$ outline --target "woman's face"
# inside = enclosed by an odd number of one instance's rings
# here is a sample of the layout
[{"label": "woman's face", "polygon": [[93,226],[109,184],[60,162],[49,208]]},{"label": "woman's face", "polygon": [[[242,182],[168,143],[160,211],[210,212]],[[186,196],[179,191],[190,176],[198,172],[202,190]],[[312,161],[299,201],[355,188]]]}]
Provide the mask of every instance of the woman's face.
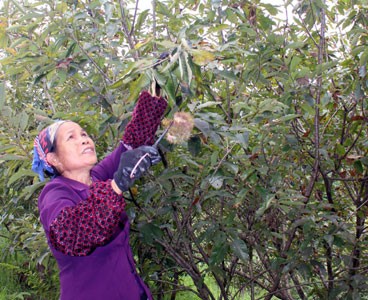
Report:
[{"label": "woman's face", "polygon": [[91,169],[97,161],[94,142],[92,140],[88,135],[85,130],[80,127],[77,123],[71,122],[64,122],[58,129],[56,135],[56,151],[47,155],[48,162],[55,167],[61,175],[68,177],[68,174],[74,174],[77,172],[90,171]]}]

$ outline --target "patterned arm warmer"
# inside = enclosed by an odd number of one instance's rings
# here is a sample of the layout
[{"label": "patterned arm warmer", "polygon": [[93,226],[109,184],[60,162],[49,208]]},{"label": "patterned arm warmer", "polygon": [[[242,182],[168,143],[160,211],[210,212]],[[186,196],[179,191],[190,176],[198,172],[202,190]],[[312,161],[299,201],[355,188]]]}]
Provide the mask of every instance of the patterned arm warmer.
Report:
[{"label": "patterned arm warmer", "polygon": [[101,246],[107,243],[113,235],[119,223],[120,216],[125,206],[125,202],[122,196],[115,193],[111,186],[111,180],[103,182],[94,182],[90,188],[90,195],[86,200],[79,203],[78,205],[64,208],[50,226],[50,241],[55,249],[67,255],[74,256],[85,256],[91,253],[97,246]]},{"label": "patterned arm warmer", "polygon": [[167,103],[164,98],[160,97],[152,97],[148,91],[143,91],[140,95],[136,106],[134,109],[131,121],[127,125],[122,139],[124,144],[128,145],[134,148],[136,148],[142,145],[152,145],[154,142],[155,133],[160,123],[163,114],[167,106]]}]

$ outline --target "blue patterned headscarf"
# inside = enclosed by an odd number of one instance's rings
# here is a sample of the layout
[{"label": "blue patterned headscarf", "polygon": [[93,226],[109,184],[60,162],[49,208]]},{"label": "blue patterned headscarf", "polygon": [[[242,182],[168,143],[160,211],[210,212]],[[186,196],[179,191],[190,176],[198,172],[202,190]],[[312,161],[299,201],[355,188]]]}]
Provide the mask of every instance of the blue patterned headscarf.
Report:
[{"label": "blue patterned headscarf", "polygon": [[38,174],[41,181],[45,181],[44,172],[45,170],[52,176],[56,175],[54,170],[52,166],[48,163],[46,158],[47,154],[53,151],[57,131],[60,126],[67,121],[61,120],[63,121],[58,121],[50,125],[41,131],[35,139],[34,142],[34,148],[33,157],[32,170]]}]

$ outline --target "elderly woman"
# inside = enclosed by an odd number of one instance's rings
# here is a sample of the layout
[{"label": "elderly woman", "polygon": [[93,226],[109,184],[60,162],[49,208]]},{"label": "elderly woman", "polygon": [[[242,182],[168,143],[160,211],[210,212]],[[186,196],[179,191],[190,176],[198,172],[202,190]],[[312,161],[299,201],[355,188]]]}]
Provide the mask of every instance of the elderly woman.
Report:
[{"label": "elderly woman", "polygon": [[71,121],[59,121],[42,130],[35,140],[34,159],[32,169],[39,174],[42,181],[45,173],[52,176],[51,180],[46,184],[39,197],[38,205],[40,214],[40,219],[45,231],[49,246],[58,264],[60,274],[61,300],[91,300],[96,299],[121,300],[152,299],[151,292],[137,273],[131,249],[129,245],[129,221],[124,210],[125,204],[122,193],[131,187],[135,180],[144,174],[150,166],[159,162],[161,157],[153,146],[154,136],[167,105],[166,101],[161,97],[153,97],[148,91],[143,91],[140,95],[131,120],[126,127],[122,140],[114,151],[98,163],[94,143],[82,127]]}]

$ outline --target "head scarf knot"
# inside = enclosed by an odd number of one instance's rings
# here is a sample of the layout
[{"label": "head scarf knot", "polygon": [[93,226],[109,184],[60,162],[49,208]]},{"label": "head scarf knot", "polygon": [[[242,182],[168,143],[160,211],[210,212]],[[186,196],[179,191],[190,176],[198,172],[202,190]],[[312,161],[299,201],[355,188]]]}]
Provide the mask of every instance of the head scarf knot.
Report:
[{"label": "head scarf knot", "polygon": [[41,181],[45,181],[44,172],[45,171],[52,175],[56,175],[55,171],[51,165],[47,161],[46,157],[48,153],[53,152],[54,145],[56,137],[56,133],[58,129],[61,125],[67,121],[61,120],[63,121],[58,121],[50,125],[41,131],[35,139],[34,142],[34,150],[33,155],[32,170],[38,174]]}]

